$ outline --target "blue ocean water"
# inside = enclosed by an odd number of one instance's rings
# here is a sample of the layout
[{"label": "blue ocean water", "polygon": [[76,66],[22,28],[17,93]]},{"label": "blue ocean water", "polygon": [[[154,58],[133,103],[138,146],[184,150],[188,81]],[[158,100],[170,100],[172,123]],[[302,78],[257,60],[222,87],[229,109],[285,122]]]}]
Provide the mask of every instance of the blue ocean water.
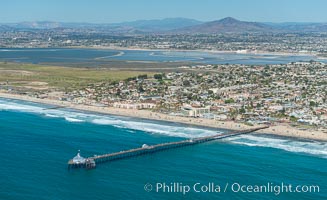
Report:
[{"label": "blue ocean water", "polygon": [[[43,110],[50,106],[7,99],[0,99],[0,156],[1,160],[0,169],[0,200],[41,199],[45,200],[70,199],[183,199],[207,199],[211,198],[228,199],[327,199],[327,144],[323,142],[298,141],[292,139],[253,135],[248,135],[176,149],[100,164],[93,170],[67,170],[67,161],[73,157],[79,148],[84,156],[113,152],[139,147],[143,144],[155,144],[214,134],[226,131],[194,127],[171,123],[163,123],[124,117],[110,116],[65,109],[55,110]],[[251,192],[233,192],[229,187],[235,183],[246,185],[288,184],[297,185],[319,185],[319,192],[288,193],[284,192],[277,195],[273,192],[259,193]],[[205,185],[221,185],[221,192],[196,192],[192,191],[188,193],[155,191],[157,183],[162,184],[178,183],[184,186],[198,184]],[[153,190],[148,192],[143,187],[150,184]],[[227,192],[222,192],[228,183]]]},{"label": "blue ocean water", "polygon": [[200,51],[170,51],[162,50],[158,51],[144,50],[113,50],[105,49],[107,50],[91,49],[60,49],[50,48],[42,49],[36,48],[32,49],[28,48],[27,49],[21,48],[23,49],[0,49],[0,61],[31,63],[43,63],[60,64],[67,63],[78,64],[87,63],[87,67],[96,66],[100,64],[104,64],[108,61],[115,61],[119,60],[124,61],[134,61],[167,62],[189,62],[209,64],[224,64],[228,63],[233,64],[282,64],[299,61],[318,60],[316,61],[326,62],[326,59],[319,59],[313,56],[299,55],[282,55],[260,54],[249,54],[227,53],[202,52]]}]

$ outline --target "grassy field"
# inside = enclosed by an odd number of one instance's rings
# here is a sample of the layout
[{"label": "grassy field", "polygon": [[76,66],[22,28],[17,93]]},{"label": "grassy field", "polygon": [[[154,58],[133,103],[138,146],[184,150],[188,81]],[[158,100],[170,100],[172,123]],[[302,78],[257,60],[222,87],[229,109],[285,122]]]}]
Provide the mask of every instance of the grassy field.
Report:
[{"label": "grassy field", "polygon": [[30,64],[8,63],[0,63],[0,84],[6,84],[10,85],[37,89],[37,87],[44,88],[53,88],[74,89],[82,87],[88,84],[106,81],[115,81],[124,80],[128,78],[133,77],[144,74],[146,74],[149,76],[153,76],[154,72],[136,71],[118,70],[102,69],[80,68],[65,67],[51,66],[46,66]]}]

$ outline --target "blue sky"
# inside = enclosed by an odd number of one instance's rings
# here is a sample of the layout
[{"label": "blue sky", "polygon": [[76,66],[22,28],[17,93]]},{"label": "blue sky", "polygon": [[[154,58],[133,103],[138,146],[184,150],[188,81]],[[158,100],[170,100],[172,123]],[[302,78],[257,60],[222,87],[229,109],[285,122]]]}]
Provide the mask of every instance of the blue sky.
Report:
[{"label": "blue sky", "polygon": [[28,21],[41,21],[45,20],[67,22],[82,22],[107,23],[138,20],[141,19],[159,19],[173,17],[182,17],[191,18],[203,21],[210,21],[219,19],[230,16],[245,21],[278,22],[327,22],[327,0],[0,0],[0,23]]}]

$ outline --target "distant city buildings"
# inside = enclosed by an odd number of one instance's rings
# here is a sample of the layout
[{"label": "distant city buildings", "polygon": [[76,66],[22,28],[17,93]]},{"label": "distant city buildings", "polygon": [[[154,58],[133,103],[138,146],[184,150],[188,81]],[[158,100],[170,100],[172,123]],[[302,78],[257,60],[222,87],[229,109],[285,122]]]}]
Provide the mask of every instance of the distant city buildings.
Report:
[{"label": "distant city buildings", "polygon": [[240,54],[247,53],[270,52],[282,53],[317,54],[320,56],[326,56],[327,50],[327,33],[321,32],[300,33],[280,32],[276,33],[272,32],[266,33],[242,33],[198,34],[189,35],[179,34],[125,34],[113,33],[107,30],[95,29],[61,28],[63,29],[42,29],[30,31],[31,30],[0,30],[0,48],[25,48],[66,47],[94,47],[98,48],[102,47],[107,48],[156,49],[198,50],[233,51]]}]

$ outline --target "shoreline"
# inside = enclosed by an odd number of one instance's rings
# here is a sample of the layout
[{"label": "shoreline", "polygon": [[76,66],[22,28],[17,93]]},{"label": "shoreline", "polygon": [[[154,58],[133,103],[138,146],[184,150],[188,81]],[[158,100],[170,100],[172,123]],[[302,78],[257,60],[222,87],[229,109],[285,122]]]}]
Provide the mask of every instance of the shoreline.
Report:
[{"label": "shoreline", "polygon": [[[259,55],[265,55],[286,56],[313,56],[319,59],[317,56],[318,55],[317,53],[313,53],[307,52],[306,53],[302,52],[293,53],[289,52],[278,52],[260,51],[252,52],[254,51],[244,52],[230,51],[224,50],[226,51],[220,50],[199,49],[161,49],[143,48],[123,47],[106,47],[104,46],[100,47],[96,47],[80,46],[82,47],[75,46],[77,47],[72,47],[70,48],[77,49],[79,48],[84,49],[88,49],[109,50],[115,50],[144,51],[157,51],[186,52],[196,52],[218,54],[231,54],[244,55],[248,54]],[[321,57],[323,58],[321,59],[327,59],[325,58]]]},{"label": "shoreline", "polygon": [[[53,49],[84,49],[105,50],[115,50],[120,51],[118,50],[124,51],[122,50],[133,51],[156,51],[160,52],[160,51],[181,52],[199,52],[203,53],[222,54],[231,54],[244,55],[248,54],[253,55],[264,55],[283,56],[312,56],[316,58],[314,59],[327,59],[327,57],[321,57],[318,56],[318,52],[312,53],[314,52],[278,52],[260,51],[252,52],[254,51],[244,52],[230,51],[202,49],[157,49],[149,48],[129,47],[107,46],[71,46],[69,47],[53,47]],[[32,48],[25,48],[28,49],[49,49],[49,47],[34,47]],[[0,48],[3,49],[25,49],[23,48]]]},{"label": "shoreline", "polygon": [[[150,111],[148,110],[141,110],[125,109],[109,107],[100,107],[89,105],[75,104],[70,102],[57,100],[47,99],[41,99],[23,95],[12,94],[0,91],[0,97],[4,98],[27,101],[32,102],[65,107],[78,110],[119,116],[132,117],[140,119],[153,120],[158,121],[178,123],[182,124],[202,127],[209,128],[215,128],[231,130],[240,130],[258,127],[262,127],[260,125],[249,126],[244,124],[231,121],[218,121],[210,119],[194,118],[190,118],[178,116],[174,116]],[[257,131],[255,133],[266,135],[282,136],[291,138],[302,139],[327,142],[327,134],[321,131],[315,130],[300,130],[296,128],[290,126],[286,124],[279,124],[277,125],[273,125],[266,129]]]}]

